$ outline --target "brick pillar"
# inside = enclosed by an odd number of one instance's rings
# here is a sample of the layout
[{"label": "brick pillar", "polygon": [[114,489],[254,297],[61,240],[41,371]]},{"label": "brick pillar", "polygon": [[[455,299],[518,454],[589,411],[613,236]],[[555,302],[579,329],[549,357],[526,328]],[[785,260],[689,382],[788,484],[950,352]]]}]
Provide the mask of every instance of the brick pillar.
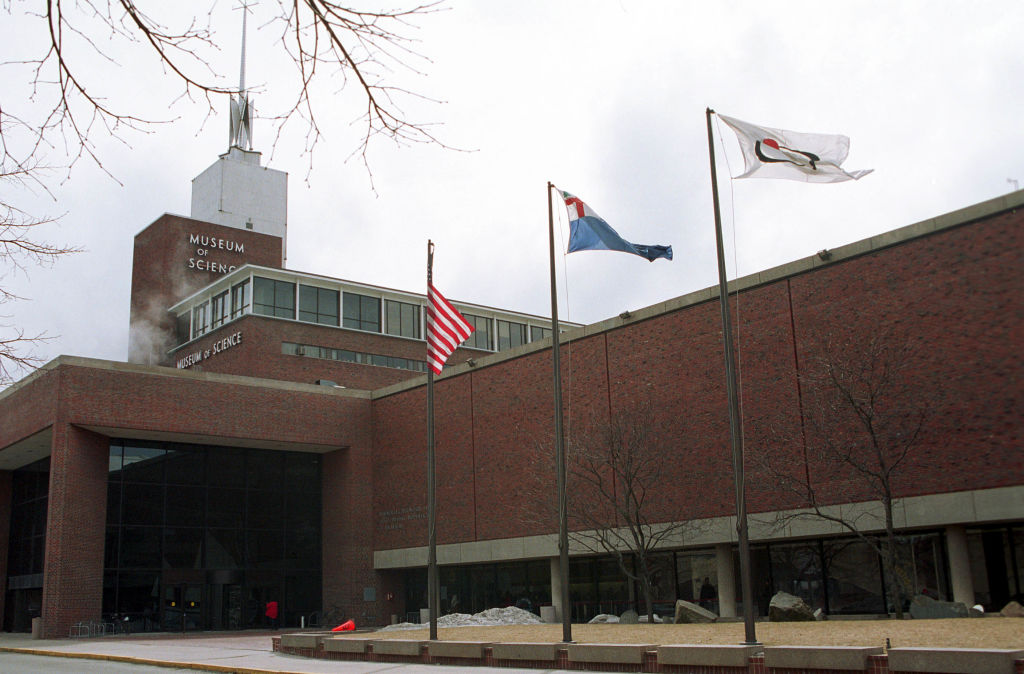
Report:
[{"label": "brick pillar", "polygon": [[42,602],[43,638],[67,637],[70,626],[79,621],[99,621],[101,617],[109,444],[108,438],[64,423],[58,423],[53,426]]},{"label": "brick pillar", "polygon": [[8,575],[9,530],[11,514],[12,492],[12,471],[0,471],[0,623],[5,615],[6,582]]},{"label": "brick pillar", "polygon": [[[353,619],[358,627],[387,624],[391,616],[380,579],[373,569],[373,498],[372,453],[368,450],[353,447],[334,451],[323,456],[322,471],[322,582],[323,610],[329,611],[336,607],[344,617]],[[368,588],[373,588],[370,597],[363,593]]]}]

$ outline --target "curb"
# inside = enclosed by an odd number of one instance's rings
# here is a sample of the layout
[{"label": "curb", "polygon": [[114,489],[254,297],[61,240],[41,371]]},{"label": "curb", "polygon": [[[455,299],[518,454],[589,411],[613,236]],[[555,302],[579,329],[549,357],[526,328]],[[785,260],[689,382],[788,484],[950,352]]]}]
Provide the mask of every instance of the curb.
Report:
[{"label": "curb", "polygon": [[0,652],[18,653],[18,654],[104,661],[127,663],[177,669],[190,669],[231,674],[308,674],[304,672],[275,669],[271,670],[245,667],[237,667],[190,662],[157,660],[128,656],[88,653],[74,653],[63,651],[52,651],[41,649],[36,649],[12,647],[0,647]]}]

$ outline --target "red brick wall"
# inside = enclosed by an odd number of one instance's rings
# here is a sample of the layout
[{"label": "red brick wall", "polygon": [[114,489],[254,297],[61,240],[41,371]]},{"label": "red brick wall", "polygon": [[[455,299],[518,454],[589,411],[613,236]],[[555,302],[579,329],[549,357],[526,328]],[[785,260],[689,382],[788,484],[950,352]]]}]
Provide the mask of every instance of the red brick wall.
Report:
[{"label": "red brick wall", "polygon": [[43,638],[66,637],[71,625],[78,621],[97,621],[101,619],[106,503],[106,483],[110,444],[106,437],[58,422],[53,429],[44,572],[44,583],[42,608]]},{"label": "red brick wall", "polygon": [[[1020,460],[1022,308],[1019,276],[1024,212],[1012,212],[928,236],[742,292],[735,338],[740,359],[749,511],[754,512],[798,507],[805,501],[785,491],[751,460],[758,451],[789,457],[793,471],[804,472],[802,375],[822,356],[828,335],[841,335],[850,342],[891,329],[920,343],[920,359],[908,375],[931,407],[922,443],[896,483],[899,496],[1000,487],[1024,483],[1024,464]],[[651,500],[657,509],[656,520],[731,515],[734,503],[719,305],[717,299],[562,345],[566,430],[569,435],[608,418],[609,410],[629,410],[648,400],[656,410],[653,437],[672,459],[662,488]],[[539,352],[441,380],[437,385],[439,543],[492,539],[555,531],[554,521],[545,529],[534,524],[549,507],[525,496],[522,485],[539,477],[554,486],[550,352]],[[380,549],[425,545],[425,521],[396,519],[396,514],[425,505],[425,411],[423,387],[374,401],[376,547]],[[870,490],[832,473],[818,490],[836,502],[871,498]],[[820,480],[823,467],[812,458],[808,470]]]},{"label": "red brick wall", "polygon": [[[232,228],[183,217],[165,214],[137,235],[134,242],[130,320],[131,339],[129,361],[152,364],[164,363],[163,355],[173,344],[173,322],[167,312],[169,307],[196,290],[214,281],[225,273],[217,267],[215,271],[196,268],[196,261],[234,268],[247,263],[276,268],[282,265],[283,241],[280,237]],[[243,246],[242,252],[217,245],[199,246],[189,241],[192,234],[228,241]]]}]

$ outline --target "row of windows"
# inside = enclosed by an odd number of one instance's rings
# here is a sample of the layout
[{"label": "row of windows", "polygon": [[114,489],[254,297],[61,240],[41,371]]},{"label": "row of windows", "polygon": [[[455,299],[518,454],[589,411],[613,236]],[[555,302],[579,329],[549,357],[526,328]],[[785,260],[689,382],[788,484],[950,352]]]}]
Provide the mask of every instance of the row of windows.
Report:
[{"label": "row of windows", "polygon": [[296,355],[321,359],[363,364],[422,372],[427,372],[427,363],[423,361],[399,357],[357,352],[343,349],[283,342],[282,347],[282,353],[286,355]]},{"label": "row of windows", "polygon": [[[191,313],[179,316],[178,335],[180,344],[196,338],[249,311],[255,314],[298,320],[306,322],[417,339],[422,339],[421,307],[415,304],[266,278],[253,276],[251,288],[248,279],[194,307]],[[465,318],[475,329],[465,344],[469,347],[483,350],[500,351],[551,336],[551,329],[518,322],[465,314]]]}]

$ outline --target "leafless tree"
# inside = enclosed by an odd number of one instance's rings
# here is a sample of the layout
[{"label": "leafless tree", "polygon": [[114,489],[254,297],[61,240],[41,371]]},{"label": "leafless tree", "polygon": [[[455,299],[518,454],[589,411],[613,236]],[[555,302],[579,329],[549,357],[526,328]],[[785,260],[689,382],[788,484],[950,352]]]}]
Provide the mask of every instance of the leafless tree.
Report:
[{"label": "leafless tree", "polygon": [[653,593],[655,568],[651,558],[668,544],[679,546],[695,526],[684,518],[686,506],[681,491],[668,488],[666,483],[670,481],[668,463],[675,453],[658,441],[650,404],[645,404],[636,409],[614,413],[607,421],[595,424],[571,438],[567,444],[568,504],[572,539],[590,551],[613,555],[625,577],[640,585],[648,620],[653,622]]},{"label": "leafless tree", "polygon": [[[923,435],[937,391],[927,388],[921,375],[924,366],[915,342],[890,330],[880,330],[862,338],[832,332],[825,341],[821,356],[808,363],[800,377],[803,405],[802,425],[798,437],[776,431],[753,448],[752,462],[778,489],[788,491],[805,505],[805,509],[778,518],[775,523],[781,526],[794,519],[809,518],[831,523],[855,535],[876,551],[883,563],[897,618],[903,617],[903,601],[909,585],[899,561],[898,534],[894,521],[898,481],[922,443]],[[840,509],[833,506],[860,501],[877,502],[879,509]],[[884,530],[881,538],[870,532]]]},{"label": "leafless tree", "polygon": [[[110,138],[128,145],[134,132],[150,133],[156,125],[173,120],[151,118],[141,111],[146,97],[113,91],[110,75],[103,66],[115,63],[115,51],[122,67],[135,70],[157,63],[166,77],[180,85],[178,98],[204,106],[209,119],[218,104],[241,92],[211,67],[210,55],[219,48],[210,25],[215,0],[206,4],[205,11],[181,21],[176,3],[152,2],[146,7],[135,0],[46,0],[42,3],[20,3],[2,0],[0,16],[17,14],[45,30],[46,39],[31,43],[34,53],[6,53],[0,68],[23,70],[32,92],[27,100],[0,93],[0,205],[1,275],[24,269],[24,262],[50,262],[73,249],[37,242],[32,229],[50,220],[18,209],[10,193],[10,186],[30,184],[49,194],[48,175],[41,167],[60,156],[52,171],[69,172],[83,157],[105,170],[100,146]],[[257,19],[279,33],[278,43],[296,65],[294,97],[272,116],[278,135],[294,119],[305,126],[305,150],[311,169],[314,151],[322,137],[319,119],[337,114],[336,92],[352,84],[354,96],[363,98],[362,129],[352,154],[361,157],[372,182],[368,153],[372,141],[381,137],[400,145],[423,143],[442,145],[428,124],[407,118],[404,104],[423,97],[395,82],[397,70],[420,74],[416,65],[424,61],[411,34],[418,19],[443,9],[439,2],[428,2],[401,9],[363,11],[325,0],[266,0]],[[14,326],[0,334],[0,383],[11,376],[10,365],[31,365],[35,360],[23,350],[44,337],[27,335]],[[242,0],[242,11],[253,12],[256,4]],[[9,301],[14,297],[0,289],[0,300]]]}]

